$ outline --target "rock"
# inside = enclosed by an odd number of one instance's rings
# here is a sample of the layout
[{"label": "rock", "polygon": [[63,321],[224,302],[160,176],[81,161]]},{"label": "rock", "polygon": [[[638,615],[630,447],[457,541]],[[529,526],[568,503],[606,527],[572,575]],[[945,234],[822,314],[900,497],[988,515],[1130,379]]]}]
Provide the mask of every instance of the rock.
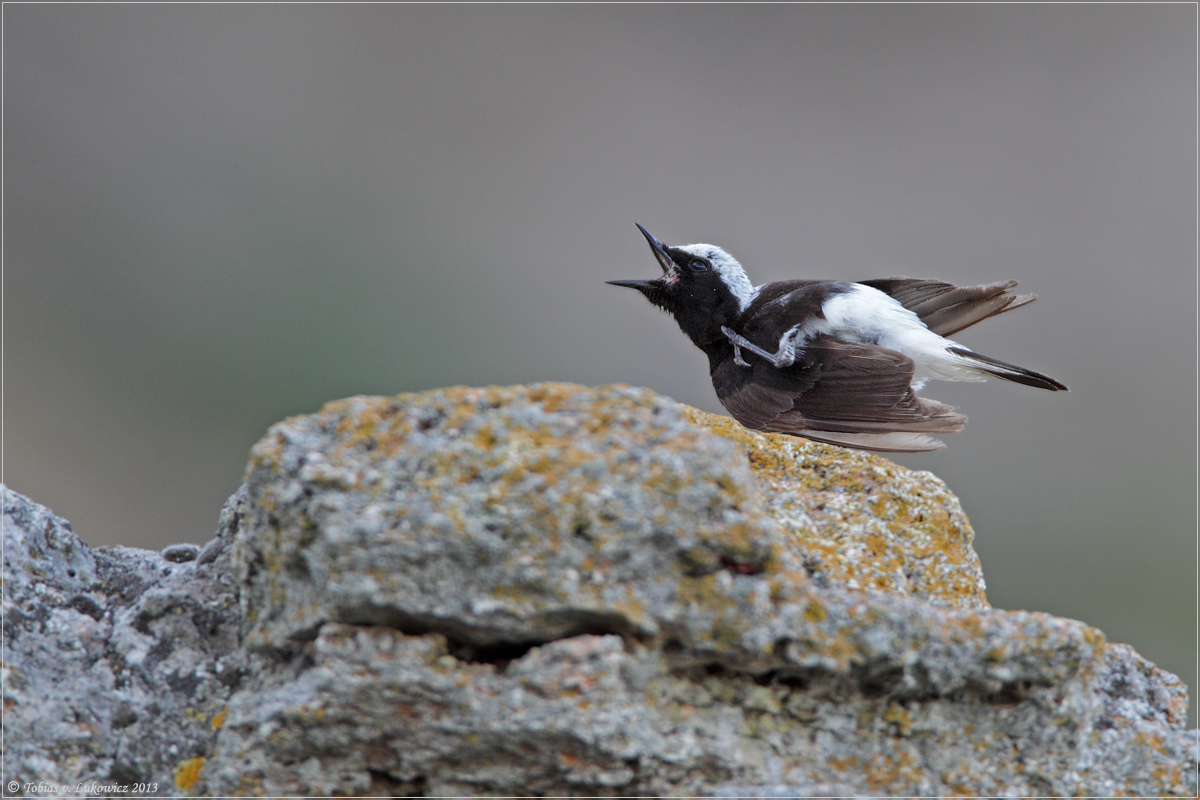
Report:
[{"label": "rock", "polygon": [[[90,786],[93,794],[177,794],[173,776],[177,763],[211,749],[215,722],[250,661],[238,647],[239,608],[227,550],[233,528],[223,527],[213,544],[225,553],[205,566],[174,563],[155,552],[131,548],[89,549],[60,517],[3,486],[4,690],[6,748],[3,755],[6,779],[20,785],[41,783],[61,790],[13,791],[9,783],[7,794],[76,795],[79,784]],[[224,514],[228,523],[237,494]]]},{"label": "rock", "polygon": [[821,584],[909,595],[940,606],[955,608],[988,608],[983,572],[972,544],[974,533],[956,496],[932,473],[909,470],[878,456],[783,435],[750,431],[731,419],[682,406],[686,418],[738,443],[747,452],[757,487],[768,511],[788,534],[789,547],[802,556],[806,572]]},{"label": "rock", "polygon": [[201,548],[194,544],[184,543],[167,546],[161,552],[162,557],[169,561],[177,563],[185,563],[194,560],[199,555]]},{"label": "rock", "polygon": [[[409,633],[441,632],[471,651],[497,646],[525,647],[584,633],[617,633],[634,639],[659,636],[662,615],[683,615],[691,602],[679,596],[673,573],[681,571],[699,593],[724,571],[764,572],[785,558],[780,531],[765,512],[744,456],[735,445],[688,422],[671,400],[627,389],[591,393],[572,387],[531,387],[453,390],[397,398],[356,398],[327,405],[321,413],[277,424],[253,449],[247,474],[248,516],[237,549],[250,646],[270,648],[311,640],[325,621],[388,625]],[[694,621],[698,635],[714,635],[716,619],[707,615]]]},{"label": "rock", "polygon": [[[1084,624],[1043,614],[989,609],[969,524],[952,494],[932,475],[906,470],[878,457],[786,437],[753,433],[641,389],[546,384],[343,400],[274,426],[252,452],[244,486],[226,506],[217,539],[180,564],[141,550],[89,551],[56,520],[57,549],[38,543],[50,513],[8,492],[26,561],[5,562],[5,603],[32,619],[60,614],[95,640],[87,670],[112,670],[119,652],[145,653],[124,684],[101,685],[83,668],[55,672],[64,625],[36,622],[12,637],[24,671],[41,673],[16,699],[21,734],[4,756],[8,774],[61,782],[132,774],[162,784],[155,793],[423,795],[491,794],[792,796],[799,794],[1196,794],[1196,745],[1185,729],[1187,691],[1178,680]],[[65,751],[33,722],[38,702],[96,721],[88,745]],[[47,600],[29,589],[38,570],[58,582]],[[169,638],[174,661],[148,657]],[[215,680],[218,664],[233,665],[237,680]],[[186,708],[208,725],[188,725]]]}]

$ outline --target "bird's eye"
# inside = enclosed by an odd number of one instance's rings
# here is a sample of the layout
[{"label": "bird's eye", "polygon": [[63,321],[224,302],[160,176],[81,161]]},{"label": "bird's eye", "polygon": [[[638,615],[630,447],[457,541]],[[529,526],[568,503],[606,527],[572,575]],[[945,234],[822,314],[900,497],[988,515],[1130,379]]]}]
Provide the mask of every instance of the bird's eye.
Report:
[{"label": "bird's eye", "polygon": [[694,271],[699,272],[707,270],[709,267],[708,263],[704,260],[696,257],[689,262],[689,268]]}]

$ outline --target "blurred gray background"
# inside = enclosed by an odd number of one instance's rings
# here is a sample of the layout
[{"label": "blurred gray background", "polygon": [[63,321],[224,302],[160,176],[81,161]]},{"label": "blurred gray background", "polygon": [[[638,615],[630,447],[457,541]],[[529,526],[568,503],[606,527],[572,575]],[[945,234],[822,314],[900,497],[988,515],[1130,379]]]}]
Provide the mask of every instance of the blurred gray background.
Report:
[{"label": "blurred gray background", "polygon": [[904,274],[969,284],[1015,278],[1040,301],[956,337],[969,347],[1061,378],[1073,391],[1057,395],[1011,384],[931,384],[924,394],[959,406],[972,420],[941,453],[897,459],[943,477],[972,518],[993,604],[1083,618],[1196,686],[1196,7],[1188,5],[451,6],[5,5],[4,480],[67,518],[88,543],[152,547],[211,538],[222,501],[239,486],[248,449],[272,422],[347,395],[549,380],[638,384],[718,412],[703,355],[639,295],[603,282],[658,274],[635,220],[672,245],[704,240],[730,249],[758,282],[801,276],[853,279]]}]

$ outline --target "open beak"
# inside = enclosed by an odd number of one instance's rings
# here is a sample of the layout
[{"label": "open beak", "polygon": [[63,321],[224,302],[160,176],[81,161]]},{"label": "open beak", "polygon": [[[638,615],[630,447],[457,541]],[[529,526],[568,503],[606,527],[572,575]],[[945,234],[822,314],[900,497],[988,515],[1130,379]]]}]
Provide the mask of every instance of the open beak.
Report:
[{"label": "open beak", "polygon": [[[634,223],[648,242],[665,275],[674,269],[674,265],[663,244],[639,224]],[[612,285],[638,289],[644,293],[662,286],[661,279],[653,280],[616,280],[606,282]]]},{"label": "open beak", "polygon": [[674,265],[672,259],[667,253],[664,245],[660,242],[642,226],[640,224],[634,223],[646,239],[661,267],[664,274],[668,273],[674,269]]},{"label": "open beak", "polygon": [[659,280],[615,280],[605,282],[611,285],[621,286],[630,288],[634,288],[644,292],[659,286]]}]

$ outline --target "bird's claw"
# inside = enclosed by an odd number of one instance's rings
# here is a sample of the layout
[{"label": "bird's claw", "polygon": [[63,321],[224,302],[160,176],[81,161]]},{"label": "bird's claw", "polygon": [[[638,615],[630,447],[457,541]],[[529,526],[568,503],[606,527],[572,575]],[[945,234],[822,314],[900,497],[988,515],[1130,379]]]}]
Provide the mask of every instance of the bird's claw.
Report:
[{"label": "bird's claw", "polygon": [[737,334],[727,327],[722,326],[721,331],[729,340],[734,348],[734,363],[739,366],[747,368],[752,366],[743,359],[741,352],[741,346],[748,343],[744,338]]},{"label": "bird's claw", "polygon": [[751,367],[741,356],[741,349],[745,349],[763,358],[777,368],[785,368],[794,363],[795,355],[794,345],[788,345],[788,338],[791,332],[781,340],[778,353],[769,353],[733,331],[722,325],[721,330],[734,347],[734,362],[740,366]]},{"label": "bird's claw", "polygon": [[734,347],[734,363],[739,366],[748,368],[752,366],[745,361],[741,354],[741,346],[746,343],[745,339],[737,334],[727,327],[722,326],[721,330]]}]

